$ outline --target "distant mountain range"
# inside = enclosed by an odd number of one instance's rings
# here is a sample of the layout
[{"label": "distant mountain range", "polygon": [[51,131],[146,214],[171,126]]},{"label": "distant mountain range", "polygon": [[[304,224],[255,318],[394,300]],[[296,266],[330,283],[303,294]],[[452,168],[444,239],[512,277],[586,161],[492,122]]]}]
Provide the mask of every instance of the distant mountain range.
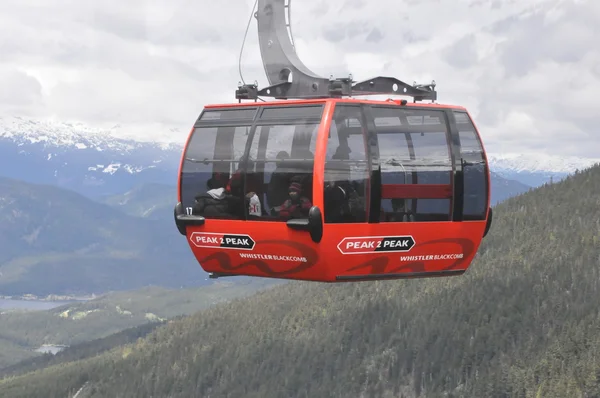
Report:
[{"label": "distant mountain range", "polygon": [[115,132],[106,132],[64,123],[39,122],[18,118],[1,118],[0,123],[0,175],[33,183],[50,184],[76,191],[84,195],[95,199],[111,195],[122,194],[144,183],[159,183],[175,185],[181,152],[181,145],[141,142],[115,137]]},{"label": "distant mountain range", "polygon": [[[118,129],[103,131],[66,123],[33,121],[26,118],[0,118],[0,174],[8,177],[35,183],[50,184],[74,190],[86,196],[104,201],[108,196],[121,195],[134,189],[140,189],[146,183],[176,186],[177,172],[182,151],[183,139],[179,142],[164,143],[144,142],[120,138]],[[541,155],[506,155],[488,154],[492,170],[496,173],[496,178],[518,181],[528,187],[538,186],[553,179],[558,181],[575,170],[591,166],[595,159],[564,158]],[[501,181],[498,186],[511,185]],[[518,192],[524,187],[514,185]],[[176,192],[172,190],[174,202]]]},{"label": "distant mountain range", "polygon": [[562,157],[543,154],[525,154],[509,155],[487,154],[491,169],[500,176],[509,179],[518,181],[529,186],[536,187],[548,182],[557,182],[577,170],[585,169],[595,164],[600,162],[600,158],[596,159],[589,159],[574,157]]}]

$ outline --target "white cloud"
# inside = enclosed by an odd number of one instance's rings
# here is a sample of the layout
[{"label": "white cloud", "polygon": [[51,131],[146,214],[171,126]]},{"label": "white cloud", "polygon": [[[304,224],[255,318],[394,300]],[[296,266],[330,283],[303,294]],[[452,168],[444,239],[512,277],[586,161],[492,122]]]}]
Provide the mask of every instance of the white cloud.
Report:
[{"label": "white cloud", "polygon": [[[302,0],[293,2],[292,26],[299,56],[307,66],[323,76],[352,74],[356,81],[378,75],[393,75],[409,83],[437,80],[439,101],[467,106],[474,117],[490,152],[514,152],[543,151],[551,154],[597,157],[600,144],[595,93],[600,92],[600,2],[591,0],[471,0],[450,1],[380,0],[375,4],[364,0]],[[0,113],[82,122],[98,127],[119,124],[132,132],[142,132],[147,138],[179,131],[173,138],[182,141],[205,103],[231,102],[239,79],[238,54],[254,0],[201,1],[184,0],[108,1],[80,0],[3,0],[0,28]],[[266,85],[258,47],[256,20],[252,18],[242,61],[244,80]]]}]

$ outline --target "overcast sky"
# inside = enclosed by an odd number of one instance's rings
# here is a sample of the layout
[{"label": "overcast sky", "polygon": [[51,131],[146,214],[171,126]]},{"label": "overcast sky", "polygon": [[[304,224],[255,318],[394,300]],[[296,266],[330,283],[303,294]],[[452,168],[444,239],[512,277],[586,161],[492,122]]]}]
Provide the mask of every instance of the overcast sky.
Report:
[{"label": "overcast sky", "polygon": [[[493,153],[543,151],[552,154],[598,157],[600,153],[600,107],[596,96],[600,91],[600,0],[302,0],[293,3],[292,27],[299,56],[308,67],[323,75],[352,73],[356,81],[378,75],[393,75],[409,83],[436,80],[439,102],[465,105],[476,119],[488,150]],[[121,125],[124,131],[183,140],[205,103],[233,101],[238,80],[238,54],[254,0],[37,0],[2,0],[0,7],[0,113],[88,123],[93,126]],[[262,87],[266,84],[258,47],[256,20],[252,20],[242,61],[242,71],[246,82],[257,80]]]}]

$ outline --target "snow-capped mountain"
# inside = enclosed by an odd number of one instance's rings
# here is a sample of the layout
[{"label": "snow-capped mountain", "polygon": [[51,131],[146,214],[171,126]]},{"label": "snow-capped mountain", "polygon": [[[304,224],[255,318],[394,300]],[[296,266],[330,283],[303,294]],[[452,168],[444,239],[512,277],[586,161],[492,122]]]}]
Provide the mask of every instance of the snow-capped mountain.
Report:
[{"label": "snow-capped mountain", "polygon": [[0,119],[0,175],[35,183],[51,184],[74,190],[90,197],[96,197],[122,193],[141,183],[154,182],[175,185],[182,144],[145,142],[118,137],[119,127],[108,130],[91,129],[85,126],[66,123],[43,122],[14,117]]},{"label": "snow-capped mountain", "polygon": [[[96,198],[122,194],[146,183],[156,183],[176,186],[177,174],[184,139],[174,142],[146,142],[136,139],[125,139],[119,125],[107,130],[94,129],[80,124],[40,121],[16,117],[0,118],[0,175],[35,183],[50,184],[74,190],[89,197]],[[529,154],[507,155],[491,153],[488,157],[493,171],[500,177],[520,182],[528,186],[538,186],[553,179],[557,181],[576,170],[588,167],[600,160],[550,156],[543,154]]]},{"label": "snow-capped mountain", "polygon": [[488,153],[487,155],[491,170],[506,179],[515,180],[530,186],[535,187],[552,180],[555,182],[563,178],[577,170],[582,170],[600,162],[600,158],[594,159],[574,157],[570,157],[554,156],[541,153],[513,154],[502,154]]},{"label": "snow-capped mountain", "polygon": [[564,157],[535,153],[527,154],[513,154],[509,155],[503,154],[488,154],[488,159],[491,165],[498,171],[505,170],[513,172],[521,172],[525,171],[530,172],[563,173],[570,173],[578,169],[588,168],[596,162],[600,162],[600,158],[594,159],[585,159],[577,157]]}]

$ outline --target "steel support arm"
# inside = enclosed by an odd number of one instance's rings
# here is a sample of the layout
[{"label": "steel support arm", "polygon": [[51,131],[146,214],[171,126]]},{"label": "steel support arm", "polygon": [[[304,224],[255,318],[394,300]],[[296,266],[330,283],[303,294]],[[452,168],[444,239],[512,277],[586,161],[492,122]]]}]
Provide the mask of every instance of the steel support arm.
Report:
[{"label": "steel support arm", "polygon": [[255,15],[257,19],[259,43],[263,65],[270,86],[260,89],[255,85],[241,85],[236,92],[236,99],[256,99],[261,96],[283,99],[292,98],[316,98],[339,97],[354,95],[380,95],[385,94],[411,96],[415,101],[428,100],[436,101],[435,82],[429,85],[410,85],[392,77],[378,77],[358,83],[353,86],[352,77],[333,79],[319,76],[308,68],[298,57],[291,34],[291,20],[290,9],[292,0],[258,0],[258,9]]}]

